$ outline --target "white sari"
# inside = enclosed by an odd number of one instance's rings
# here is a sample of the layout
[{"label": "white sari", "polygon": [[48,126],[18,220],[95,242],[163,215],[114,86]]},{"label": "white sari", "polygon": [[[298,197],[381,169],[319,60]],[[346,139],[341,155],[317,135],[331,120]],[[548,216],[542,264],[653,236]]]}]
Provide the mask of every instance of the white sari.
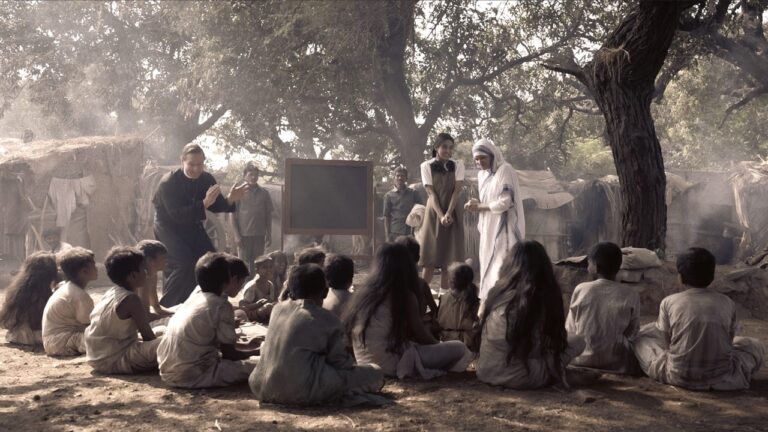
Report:
[{"label": "white sari", "polygon": [[492,168],[478,173],[480,201],[488,206],[490,210],[479,213],[478,229],[480,233],[479,257],[480,263],[480,290],[479,297],[484,300],[499,278],[499,271],[506,256],[516,243],[524,239],[525,235],[525,225],[524,212],[517,174],[510,164],[505,161],[500,151],[490,140],[480,139],[473,148],[473,154],[478,149],[484,153],[493,155],[492,160]]}]

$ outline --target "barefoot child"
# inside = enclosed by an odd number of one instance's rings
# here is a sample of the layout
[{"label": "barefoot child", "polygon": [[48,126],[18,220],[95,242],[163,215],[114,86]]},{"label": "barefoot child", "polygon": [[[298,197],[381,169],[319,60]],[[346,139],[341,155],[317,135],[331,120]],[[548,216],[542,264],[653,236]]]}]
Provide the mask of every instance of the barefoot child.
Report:
[{"label": "barefoot child", "polygon": [[158,273],[164,271],[167,265],[167,249],[161,242],[154,240],[142,240],[135,247],[144,254],[147,271],[147,276],[145,285],[136,293],[140,298],[151,321],[168,316],[173,315],[173,311],[167,309],[159,303],[157,292],[158,277]]},{"label": "barefoot child", "polygon": [[[147,273],[143,255],[139,250],[132,247],[119,246],[111,249],[105,259],[105,267],[110,280],[117,285],[105,293],[92,312],[90,325],[85,329],[85,340],[87,359],[89,363],[96,372],[111,374],[127,374],[157,369],[157,349],[159,342],[150,326],[148,318],[140,299],[135,293],[145,285]],[[143,340],[139,340],[137,332],[141,334]]]},{"label": "barefoot child", "polygon": [[7,343],[37,347],[42,347],[43,343],[41,330],[45,305],[52,293],[53,288],[58,281],[58,272],[54,255],[47,252],[38,252],[29,256],[24,262],[19,272],[5,291],[5,299],[0,314],[0,327],[7,329],[6,338]]},{"label": "barefoot child", "polygon": [[84,331],[90,322],[90,315],[94,306],[93,301],[89,294],[85,291],[87,284],[97,279],[98,275],[93,252],[80,247],[75,247],[62,252],[58,256],[59,265],[64,275],[66,282],[56,289],[46,305],[43,320],[43,343],[47,354],[53,356],[71,356],[85,353]]},{"label": "barefoot child", "polygon": [[379,368],[373,365],[355,365],[354,359],[345,348],[344,335],[339,319],[321,306],[328,289],[322,268],[314,264],[296,266],[291,272],[289,290],[292,298],[279,303],[275,306],[270,327],[263,345],[259,363],[249,378],[250,387],[259,401],[292,405],[308,405],[337,402],[356,394],[361,397],[364,393],[380,391],[384,383],[383,375]]},{"label": "barefoot child", "polygon": [[339,318],[340,318],[352,294],[349,290],[352,285],[354,274],[354,261],[350,258],[344,255],[334,255],[327,256],[325,267],[325,272],[326,278],[329,288],[328,294],[322,304],[323,308],[331,312]]},{"label": "barefoot child", "polygon": [[749,389],[751,379],[762,365],[765,357],[765,348],[759,340],[747,337],[735,337],[737,327],[735,304],[729,297],[707,288],[714,279],[715,269],[715,258],[707,249],[692,248],[677,258],[677,268],[681,282],[687,287],[685,291],[668,296],[661,301],[658,320],[643,327],[633,345],[638,360],[642,369],[649,377],[662,383],[694,390],[736,390]]},{"label": "barefoot child", "polygon": [[440,340],[444,341],[455,340],[464,342],[471,351],[477,352],[477,347],[475,346],[476,334],[479,328],[478,321],[478,312],[480,301],[478,297],[478,287],[473,283],[474,273],[471,267],[464,263],[455,263],[448,268],[449,276],[450,290],[441,296],[437,320],[441,329]]},{"label": "barefoot child", "polygon": [[586,345],[584,351],[572,361],[571,365],[617,373],[634,373],[638,371],[637,364],[630,342],[637,334],[639,327],[639,316],[640,300],[638,294],[631,286],[614,281],[622,263],[622,251],[616,244],[605,242],[594,246],[588,254],[589,272],[596,280],[580,284],[576,287],[572,296],[565,328],[569,335],[577,335],[583,337]]},{"label": "barefoot child", "polygon": [[192,388],[220,387],[247,381],[254,364],[241,361],[258,354],[258,350],[238,351],[235,347],[237,339],[233,309],[227,298],[237,296],[248,275],[248,269],[242,260],[219,253],[209,253],[198,259],[195,270],[197,282],[202,291],[190,296],[170,320],[157,352],[160,373],[162,380],[173,387]]},{"label": "barefoot child", "polygon": [[270,258],[265,256],[259,258],[254,261],[254,266],[256,273],[255,277],[246,284],[242,298],[239,303],[238,318],[261,323],[268,323],[277,295],[275,288],[271,280],[273,264]]}]

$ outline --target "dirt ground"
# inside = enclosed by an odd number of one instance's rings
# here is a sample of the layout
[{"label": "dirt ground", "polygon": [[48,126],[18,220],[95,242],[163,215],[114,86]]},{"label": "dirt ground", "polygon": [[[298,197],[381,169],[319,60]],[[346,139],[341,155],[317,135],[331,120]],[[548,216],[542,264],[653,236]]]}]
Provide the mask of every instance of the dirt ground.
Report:
[{"label": "dirt ground", "polygon": [[[768,431],[768,370],[760,370],[749,391],[717,393],[688,391],[654,383],[648,379],[604,375],[592,385],[565,392],[552,389],[532,391],[512,391],[488,386],[476,380],[474,372],[451,375],[427,382],[389,380],[384,389],[385,395],[394,401],[394,405],[373,409],[341,409],[329,407],[301,409],[258,404],[245,384],[223,389],[188,391],[165,387],[156,373],[127,376],[105,376],[94,374],[82,358],[57,359],[2,343],[0,347],[0,431],[159,431],[164,430],[185,431],[362,430],[461,431],[479,430],[488,431],[602,431],[606,430],[643,431]],[[744,320],[739,334],[757,337],[768,344],[768,321]],[[104,289],[88,290],[96,298]],[[0,329],[0,340],[4,341],[5,331]]]}]

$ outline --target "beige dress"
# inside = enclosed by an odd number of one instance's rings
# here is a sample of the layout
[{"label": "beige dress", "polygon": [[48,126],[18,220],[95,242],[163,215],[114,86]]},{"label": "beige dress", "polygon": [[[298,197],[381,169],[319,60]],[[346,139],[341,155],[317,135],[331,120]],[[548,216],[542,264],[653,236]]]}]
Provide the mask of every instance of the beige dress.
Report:
[{"label": "beige dress", "polygon": [[709,289],[691,288],[683,292],[671,295],[661,301],[657,322],[643,326],[633,346],[641,368],[650,377],[663,383],[695,390],[732,390],[749,389],[751,377],[761,368],[765,356],[765,348],[757,339],[745,337],[734,337],[737,328],[735,303],[726,296]]},{"label": "beige dress", "polygon": [[311,300],[285,300],[275,306],[265,341],[262,345],[260,361],[249,378],[250,387],[258,399],[263,402],[294,405],[310,405],[340,401],[347,396],[377,392],[383,387],[384,379],[382,372],[376,365],[358,365],[346,349],[341,324],[337,317]]},{"label": "beige dress", "polygon": [[47,354],[54,356],[70,356],[82,354],[86,352],[84,340],[84,331],[90,322],[90,315],[94,307],[93,300],[87,292],[72,282],[66,282],[56,289],[48,301],[44,310],[42,328],[43,345]]},{"label": "beige dress", "polygon": [[585,350],[570,363],[577,366],[619,373],[637,373],[637,363],[630,342],[636,336],[639,329],[639,314],[640,302],[639,295],[632,286],[604,279],[599,279],[594,281],[580,284],[574,290],[566,323],[566,329],[569,335],[578,335],[584,338]]},{"label": "beige dress", "polygon": [[86,358],[95,371],[102,373],[127,374],[157,369],[157,347],[162,339],[156,339],[146,342],[140,341],[137,327],[132,319],[120,319],[116,310],[117,306],[126,298],[134,293],[116,285],[106,292],[94,309],[90,317],[90,323],[85,332]]},{"label": "beige dress", "polygon": [[[507,363],[507,356],[511,349],[506,338],[507,317],[505,313],[505,309],[509,298],[494,307],[487,318],[482,333],[482,337],[478,359],[476,363],[476,370],[478,379],[489,384],[498,385],[515,389],[534,389],[543,387],[553,383],[553,379],[547,367],[547,358],[541,355],[538,344],[535,344],[527,360],[527,368],[525,362],[514,357]],[[561,357],[562,364],[566,365],[584,349],[584,340],[576,336],[568,336],[568,347]],[[540,333],[540,328],[534,331]]]},{"label": "beige dress", "polygon": [[158,347],[157,352],[160,374],[163,381],[174,387],[191,388],[220,387],[238,383],[246,382],[253,367],[252,363],[222,359],[220,355],[220,346],[224,344],[233,345],[237,342],[233,308],[227,299],[212,293],[199,292],[191,295],[179,308],[169,321],[164,335]]},{"label": "beige dress", "polygon": [[32,330],[27,324],[16,328],[7,330],[5,338],[7,343],[19,345],[38,347],[43,345],[41,330]]},{"label": "beige dress", "polygon": [[365,332],[365,338],[363,342],[363,324],[358,322],[352,333],[352,344],[357,362],[363,364],[378,364],[387,376],[402,378],[409,377],[424,379],[429,379],[444,375],[447,371],[456,372],[464,372],[474,356],[461,341],[449,341],[431,345],[421,345],[414,342],[407,342],[400,352],[394,352],[389,349],[389,336],[392,326],[392,316],[389,302],[385,301],[374,313]]},{"label": "beige dress", "polygon": [[449,160],[447,166],[434,159],[422,163],[422,181],[425,185],[432,185],[435,194],[428,199],[423,223],[416,236],[421,248],[420,266],[445,268],[452,263],[465,260],[463,219],[463,205],[457,201],[453,214],[454,223],[447,227],[441,225],[438,215],[432,208],[432,203],[435,199],[439,207],[444,211],[448,209],[457,181],[463,180],[463,167],[459,168],[460,162]]}]

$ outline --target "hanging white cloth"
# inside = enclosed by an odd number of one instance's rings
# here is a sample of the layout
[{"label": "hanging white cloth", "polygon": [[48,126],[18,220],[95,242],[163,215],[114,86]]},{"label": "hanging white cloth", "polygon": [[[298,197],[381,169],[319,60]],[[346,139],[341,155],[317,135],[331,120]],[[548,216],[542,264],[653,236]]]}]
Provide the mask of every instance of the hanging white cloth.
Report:
[{"label": "hanging white cloth", "polygon": [[89,197],[95,190],[95,179],[90,175],[76,179],[72,179],[52,178],[49,187],[48,195],[51,202],[56,209],[56,226],[61,227],[67,227],[73,212],[78,205],[87,206],[89,203]]}]

